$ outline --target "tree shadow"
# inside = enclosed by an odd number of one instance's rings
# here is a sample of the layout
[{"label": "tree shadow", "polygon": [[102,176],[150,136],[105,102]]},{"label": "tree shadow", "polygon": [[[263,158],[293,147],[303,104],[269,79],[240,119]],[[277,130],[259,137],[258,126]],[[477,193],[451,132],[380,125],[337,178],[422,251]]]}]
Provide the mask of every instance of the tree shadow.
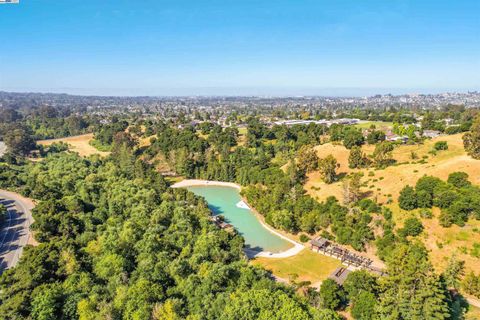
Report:
[{"label": "tree shadow", "polygon": [[208,205],[209,209],[211,210],[214,215],[224,214],[224,210],[220,207],[215,205],[209,204]]},{"label": "tree shadow", "polygon": [[451,319],[454,320],[462,320],[466,319],[465,317],[466,313],[470,310],[471,306],[470,305],[464,296],[457,292],[451,292],[451,303],[450,307],[451,311]]}]

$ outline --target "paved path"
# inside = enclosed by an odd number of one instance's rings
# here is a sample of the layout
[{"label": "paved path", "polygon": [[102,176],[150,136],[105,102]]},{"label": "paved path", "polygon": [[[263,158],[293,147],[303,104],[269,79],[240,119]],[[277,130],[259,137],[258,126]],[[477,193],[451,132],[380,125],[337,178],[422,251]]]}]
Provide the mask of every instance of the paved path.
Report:
[{"label": "paved path", "polygon": [[6,269],[10,268],[16,265],[23,251],[24,246],[29,242],[30,232],[29,228],[33,220],[31,213],[31,210],[34,206],[33,202],[29,199],[23,197],[18,194],[0,189],[0,203],[7,207],[7,219],[0,225],[0,274]]}]

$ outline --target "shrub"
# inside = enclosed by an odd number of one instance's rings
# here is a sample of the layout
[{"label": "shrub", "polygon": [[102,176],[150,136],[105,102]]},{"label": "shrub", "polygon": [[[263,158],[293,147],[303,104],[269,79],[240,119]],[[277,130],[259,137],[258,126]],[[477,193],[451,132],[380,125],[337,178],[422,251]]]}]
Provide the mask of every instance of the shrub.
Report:
[{"label": "shrub", "polygon": [[357,204],[361,209],[370,213],[378,213],[380,210],[380,208],[373,200],[365,198],[365,199],[360,200]]},{"label": "shrub", "polygon": [[407,185],[401,190],[399,198],[399,205],[401,209],[408,210],[412,210],[416,208],[417,208],[417,196],[415,191],[412,187]]},{"label": "shrub", "polygon": [[468,174],[464,172],[452,172],[448,177],[448,178],[447,182],[458,188],[461,188],[466,187],[471,185],[470,181],[468,179]]},{"label": "shrub", "polygon": [[447,150],[448,148],[448,143],[445,141],[439,141],[434,144],[434,149],[439,151],[442,150]]},{"label": "shrub", "polygon": [[470,255],[476,258],[480,258],[480,243],[476,242],[477,243],[474,243],[470,252]]},{"label": "shrub", "polygon": [[399,234],[405,237],[406,236],[416,236],[423,232],[423,226],[421,222],[418,218],[412,217],[414,218],[409,218],[406,220],[403,228],[399,230]]},{"label": "shrub", "polygon": [[429,219],[433,217],[432,211],[431,210],[426,208],[422,208],[420,211],[420,217],[422,218]]},{"label": "shrub", "polygon": [[308,242],[310,239],[306,234],[301,234],[299,239],[300,239],[301,242],[304,243]]}]

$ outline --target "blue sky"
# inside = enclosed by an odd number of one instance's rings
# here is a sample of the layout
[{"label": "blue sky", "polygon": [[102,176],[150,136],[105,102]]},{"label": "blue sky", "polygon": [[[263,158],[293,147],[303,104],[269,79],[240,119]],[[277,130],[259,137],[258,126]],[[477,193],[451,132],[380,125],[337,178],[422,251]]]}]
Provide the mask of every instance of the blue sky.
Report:
[{"label": "blue sky", "polygon": [[352,94],[394,92],[427,92],[453,90],[480,90],[480,0],[328,0],[214,0],[129,0],[20,0],[20,4],[0,4],[0,90],[65,92],[86,94],[151,95],[224,94]]}]

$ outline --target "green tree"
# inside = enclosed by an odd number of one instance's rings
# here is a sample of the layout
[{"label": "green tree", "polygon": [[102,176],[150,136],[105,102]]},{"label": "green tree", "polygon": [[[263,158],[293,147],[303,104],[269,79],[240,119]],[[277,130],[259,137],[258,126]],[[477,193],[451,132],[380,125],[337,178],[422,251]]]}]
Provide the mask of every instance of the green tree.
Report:
[{"label": "green tree", "polygon": [[349,157],[348,159],[349,167],[353,169],[356,168],[363,168],[368,166],[369,164],[369,160],[366,156],[362,151],[361,147],[357,146],[353,146],[350,151]]},{"label": "green tree", "polygon": [[408,236],[416,236],[420,234],[423,230],[424,228],[421,222],[418,218],[414,217],[405,220],[404,226],[403,228],[399,230],[399,234],[405,237]]},{"label": "green tree", "polygon": [[385,142],[378,143],[375,147],[375,149],[372,156],[376,166],[381,168],[387,166],[393,162],[392,153],[394,146],[391,142],[383,141]]},{"label": "green tree", "polygon": [[375,309],[377,298],[373,293],[366,291],[361,291],[356,298],[352,306],[351,310],[351,314],[354,319],[363,320],[369,320],[374,318],[375,314]]},{"label": "green tree", "polygon": [[324,182],[328,184],[333,183],[336,179],[336,171],[338,164],[336,158],[332,155],[331,154],[326,157],[322,159],[319,160],[319,165],[318,165],[320,173]]},{"label": "green tree", "polygon": [[355,146],[361,146],[364,142],[364,138],[361,131],[353,127],[346,127],[346,130],[344,130],[343,145],[348,149],[350,149]]},{"label": "green tree", "polygon": [[61,314],[62,300],[63,296],[61,286],[55,283],[53,284],[48,284],[37,287],[33,292],[32,309],[31,316],[32,314],[32,319],[39,320],[52,320],[59,319]]},{"label": "green tree", "polygon": [[344,196],[344,203],[347,204],[353,203],[357,202],[360,198],[362,194],[361,189],[361,178],[363,177],[363,173],[352,173],[349,178],[344,180],[343,186]]},{"label": "green tree", "polygon": [[463,139],[464,147],[467,152],[472,158],[476,159],[480,159],[480,115],[474,119],[470,131],[464,134]]},{"label": "green tree", "polygon": [[383,131],[377,130],[372,130],[367,136],[367,142],[372,145],[385,140],[385,134]]},{"label": "green tree", "polygon": [[437,141],[434,145],[433,149],[439,151],[443,150],[447,150],[448,148],[448,143],[445,141]]},{"label": "green tree", "polygon": [[441,281],[440,277],[435,274],[433,268],[428,260],[428,254],[424,246],[419,243],[407,243],[400,244],[392,251],[387,260],[387,268],[388,276],[379,279],[379,299],[375,308],[378,319],[447,319],[449,316],[449,312],[447,300],[447,289]]},{"label": "green tree", "polygon": [[327,279],[322,282],[320,289],[320,303],[322,307],[327,308],[333,310],[339,308],[342,302],[342,293],[341,288],[333,279]]},{"label": "green tree", "polygon": [[16,125],[11,125],[7,130],[4,136],[4,142],[8,149],[8,151],[15,155],[27,155],[30,151],[34,149],[36,145],[32,136],[25,127]]},{"label": "green tree", "polygon": [[318,163],[319,159],[316,153],[315,149],[308,145],[303,145],[298,152],[297,157],[298,169],[308,173],[313,171],[317,169],[318,167]]},{"label": "green tree", "polygon": [[458,290],[460,287],[460,280],[463,275],[464,275],[465,263],[464,261],[460,260],[454,255],[452,255],[449,260],[447,267],[444,272],[443,275],[445,279],[445,282],[448,288],[452,288]]},{"label": "green tree", "polygon": [[376,292],[378,286],[376,277],[372,275],[368,272],[364,270],[356,271],[349,273],[342,287],[346,290],[347,296],[350,301],[355,301],[359,294],[363,291],[372,293]]},{"label": "green tree", "polygon": [[407,185],[400,191],[400,195],[398,200],[400,208],[404,210],[412,210],[417,208],[418,207],[417,202],[417,195],[413,187]]},{"label": "green tree", "polygon": [[417,206],[420,208],[431,208],[432,206],[432,197],[430,193],[429,193],[425,190],[421,190],[416,192],[417,198]]},{"label": "green tree", "polygon": [[471,184],[469,180],[468,179],[469,177],[467,173],[463,172],[454,172],[449,174],[447,182],[451,184],[457,188],[461,188],[470,186]]}]

